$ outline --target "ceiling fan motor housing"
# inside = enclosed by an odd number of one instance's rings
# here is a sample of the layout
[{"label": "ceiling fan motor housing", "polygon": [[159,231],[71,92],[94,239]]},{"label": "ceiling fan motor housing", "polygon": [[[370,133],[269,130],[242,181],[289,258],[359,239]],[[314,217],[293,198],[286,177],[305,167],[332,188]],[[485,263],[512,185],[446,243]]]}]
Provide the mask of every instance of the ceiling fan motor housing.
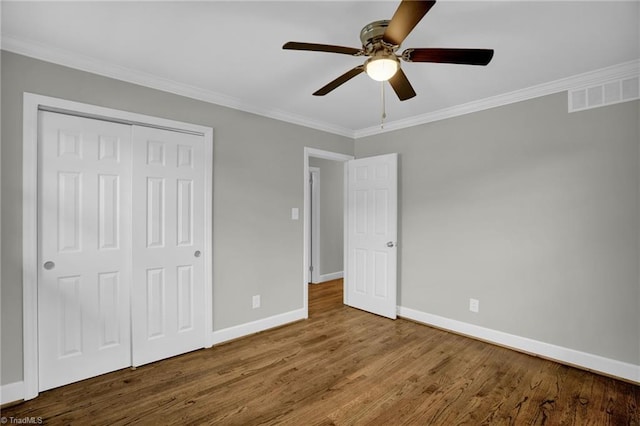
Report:
[{"label": "ceiling fan motor housing", "polygon": [[383,41],[384,34],[389,24],[390,20],[378,20],[370,23],[363,27],[360,33],[360,38],[366,55],[370,55],[375,52],[383,50],[389,53],[395,52],[401,45],[394,46]]}]

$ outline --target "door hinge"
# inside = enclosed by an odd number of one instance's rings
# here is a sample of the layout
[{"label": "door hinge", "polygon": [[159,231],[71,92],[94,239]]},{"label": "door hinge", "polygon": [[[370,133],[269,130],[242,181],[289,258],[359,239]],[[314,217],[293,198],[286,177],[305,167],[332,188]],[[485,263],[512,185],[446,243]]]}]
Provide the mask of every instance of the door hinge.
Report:
[{"label": "door hinge", "polygon": [[313,266],[310,266],[309,269],[309,271],[313,272],[313,268],[314,270]]}]

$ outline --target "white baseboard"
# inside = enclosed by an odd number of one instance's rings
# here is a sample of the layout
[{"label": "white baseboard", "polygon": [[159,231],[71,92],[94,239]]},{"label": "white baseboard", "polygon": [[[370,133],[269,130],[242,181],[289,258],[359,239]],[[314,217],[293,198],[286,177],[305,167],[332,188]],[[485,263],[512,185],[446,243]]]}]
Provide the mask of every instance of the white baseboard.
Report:
[{"label": "white baseboard", "polygon": [[11,402],[20,401],[24,399],[24,382],[20,381],[0,386],[0,404],[6,404]]},{"label": "white baseboard", "polygon": [[296,310],[276,315],[244,324],[214,331],[211,336],[211,340],[214,345],[224,342],[242,337],[276,327],[307,318],[304,308]]},{"label": "white baseboard", "polygon": [[474,338],[503,346],[559,362],[637,383],[640,383],[640,366],[612,359],[523,337],[435,315],[399,306],[398,313],[401,317],[454,332]]},{"label": "white baseboard", "polygon": [[338,279],[343,278],[344,274],[343,271],[339,271],[333,273],[320,275],[320,283],[324,282]]}]

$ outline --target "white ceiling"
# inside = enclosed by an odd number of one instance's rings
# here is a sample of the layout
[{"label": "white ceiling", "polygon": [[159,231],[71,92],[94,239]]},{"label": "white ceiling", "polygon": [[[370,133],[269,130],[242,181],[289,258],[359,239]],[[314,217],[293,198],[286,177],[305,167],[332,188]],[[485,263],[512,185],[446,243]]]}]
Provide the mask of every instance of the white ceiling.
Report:
[{"label": "white ceiling", "polygon": [[[318,52],[284,51],[281,47],[287,40],[360,47],[359,30],[370,21],[392,18],[398,1],[263,1],[235,1],[55,2],[2,1],[2,45],[4,49],[188,95],[226,105],[348,135],[379,125],[381,110],[381,85],[362,74],[324,97],[311,96],[313,92],[344,72],[363,62],[362,58]],[[493,48],[496,54],[487,67],[461,65],[401,63],[417,94],[415,98],[400,103],[388,85],[386,106],[388,122],[410,122],[412,118],[630,61],[640,59],[640,1],[593,1],[442,1],[437,3],[407,38],[400,50],[410,47],[442,47]]]}]

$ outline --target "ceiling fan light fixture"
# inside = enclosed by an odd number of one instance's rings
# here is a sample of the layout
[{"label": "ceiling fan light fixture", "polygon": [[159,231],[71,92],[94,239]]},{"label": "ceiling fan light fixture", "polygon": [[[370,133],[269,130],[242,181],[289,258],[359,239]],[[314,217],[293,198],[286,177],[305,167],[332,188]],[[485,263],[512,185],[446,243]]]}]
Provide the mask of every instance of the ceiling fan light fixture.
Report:
[{"label": "ceiling fan light fixture", "polygon": [[406,38],[433,6],[437,0],[401,0],[391,20],[381,20],[372,22],[364,26],[360,33],[362,48],[357,48],[316,43],[286,42],[282,49],[336,53],[358,57],[369,57],[363,63],[344,73],[313,93],[314,96],[324,96],[365,71],[374,80],[383,82],[387,80],[401,102],[415,97],[416,93],[400,65],[400,59],[406,62],[463,64],[470,65],[487,65],[491,60],[495,51],[491,49],[435,48],[408,48],[400,55],[396,53]]},{"label": "ceiling fan light fixture", "polygon": [[365,64],[365,71],[373,80],[380,81],[386,81],[395,75],[399,68],[399,61],[395,55],[391,54],[392,55],[378,56],[374,56],[368,59]]}]

